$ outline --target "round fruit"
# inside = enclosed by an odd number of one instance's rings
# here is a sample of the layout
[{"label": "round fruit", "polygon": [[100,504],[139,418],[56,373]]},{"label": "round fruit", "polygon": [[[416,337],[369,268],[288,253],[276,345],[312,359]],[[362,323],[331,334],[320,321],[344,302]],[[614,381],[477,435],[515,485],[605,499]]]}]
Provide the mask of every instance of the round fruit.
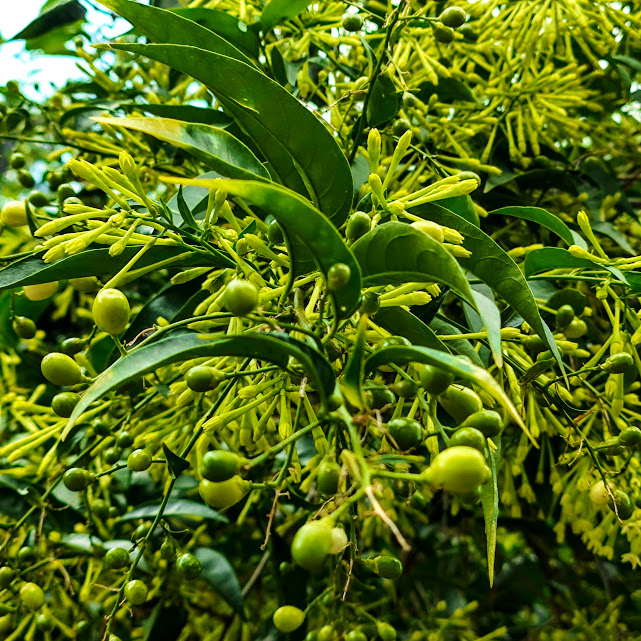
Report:
[{"label": "round fruit", "polygon": [[411,130],[411,123],[406,119],[401,118],[395,121],[392,126],[392,134],[397,137],[401,136],[408,131]]},{"label": "round fruit", "polygon": [[50,298],[58,292],[58,281],[52,282],[33,285],[27,285],[23,286],[23,291],[26,298],[32,301],[38,301]]},{"label": "round fruit", "polygon": [[484,454],[486,443],[486,438],[481,431],[473,427],[462,427],[455,432],[450,439],[448,447],[462,446],[466,446],[474,448]]},{"label": "round fruit", "polygon": [[148,591],[147,586],[140,580],[133,580],[128,582],[125,588],[124,593],[125,598],[134,605],[140,605],[147,599]]},{"label": "round fruit", "polygon": [[335,495],[338,489],[341,472],[341,467],[334,459],[326,459],[320,464],[317,477],[317,488],[320,495],[327,496]]},{"label": "round fruit", "polygon": [[206,480],[219,483],[226,481],[239,474],[241,465],[240,459],[238,455],[232,452],[223,450],[208,451],[204,455],[199,468],[201,476]]},{"label": "round fruit", "polygon": [[69,279],[69,285],[74,289],[80,292],[85,293],[91,292],[96,290],[101,285],[97,278],[93,277],[82,277],[80,278],[75,278]]},{"label": "round fruit", "polygon": [[25,203],[21,201],[9,201],[4,205],[0,211],[0,219],[2,223],[10,227],[19,227],[24,226],[28,223]]},{"label": "round fruit", "polygon": [[377,621],[376,626],[378,635],[382,641],[395,641],[397,637],[397,633],[395,628],[389,624],[385,622]]},{"label": "round fruit", "polygon": [[237,475],[223,482],[212,482],[204,479],[200,482],[199,491],[204,501],[211,507],[217,509],[221,509],[229,507],[239,502],[250,489],[250,484]]},{"label": "round fruit", "polygon": [[418,388],[418,384],[416,382],[405,379],[403,379],[389,386],[389,388],[397,395],[402,398],[415,398]]},{"label": "round fruit", "polygon": [[428,502],[426,498],[422,492],[416,490],[411,496],[409,502],[411,507],[415,509],[421,509],[425,508]]},{"label": "round fruit", "polygon": [[352,630],[345,637],[346,641],[368,641],[366,635],[360,630]]},{"label": "round fruit", "polygon": [[45,194],[40,191],[35,190],[30,193],[28,198],[30,203],[31,203],[36,207],[46,207],[49,203],[49,198]]},{"label": "round fruit", "polygon": [[134,442],[134,438],[132,434],[126,431],[122,431],[117,435],[116,442],[117,447],[124,449],[132,446]]},{"label": "round fruit", "polygon": [[315,571],[319,569],[328,555],[332,542],[332,526],[328,521],[322,520],[306,522],[296,533],[292,542],[291,551],[293,561],[298,565],[309,571]]},{"label": "round fruit", "polygon": [[492,437],[499,434],[503,426],[503,422],[500,414],[492,410],[482,410],[469,415],[465,420],[464,427],[473,427],[480,431],[485,437]]},{"label": "round fruit", "polygon": [[268,238],[270,243],[275,245],[279,245],[284,242],[284,238],[282,230],[279,223],[275,219],[268,225]]},{"label": "round fruit", "polygon": [[66,199],[71,197],[75,197],[75,191],[71,185],[67,183],[62,183],[57,189],[57,198],[59,203],[63,203]]},{"label": "round fruit", "polygon": [[33,188],[35,185],[35,180],[31,173],[23,168],[18,171],[18,181],[24,188],[29,189]]},{"label": "round fruit", "polygon": [[24,155],[20,152],[12,153],[9,159],[9,164],[11,168],[16,170],[23,168],[26,164],[26,160]]},{"label": "round fruit", "polygon": [[575,312],[573,307],[568,304],[564,304],[557,309],[555,317],[556,325],[559,329],[563,330],[571,323],[575,316]]},{"label": "round fruit", "polygon": [[114,570],[123,568],[130,563],[130,556],[126,549],[120,547],[116,547],[111,549],[105,554],[104,561],[106,567]]},{"label": "round fruit", "polygon": [[280,631],[285,633],[294,631],[301,626],[305,618],[305,612],[294,606],[287,605],[279,608],[273,613],[273,622],[275,627]]},{"label": "round fruit", "polygon": [[108,504],[105,500],[101,499],[94,499],[91,503],[91,512],[96,516],[101,519],[106,519],[109,515],[109,508]]},{"label": "round fruit", "polygon": [[438,23],[433,26],[433,34],[435,39],[439,42],[446,44],[452,42],[454,38],[454,29]]},{"label": "round fruit", "polygon": [[138,472],[147,470],[151,465],[152,459],[149,453],[143,449],[137,449],[130,453],[127,459],[127,466],[129,470]]},{"label": "round fruit", "polygon": [[36,619],[36,626],[39,631],[43,632],[47,632],[53,630],[53,623],[49,617],[41,613]]},{"label": "round fruit", "polygon": [[64,473],[62,481],[67,489],[73,492],[79,492],[85,489],[88,484],[87,472],[83,469],[79,468],[71,468]]},{"label": "round fruit", "polygon": [[71,386],[79,383],[82,379],[82,374],[79,365],[71,358],[65,354],[53,352],[45,356],[41,363],[41,370],[44,377],[53,384],[59,386]]},{"label": "round fruit", "polygon": [[227,286],[223,296],[223,301],[225,306],[229,312],[236,316],[244,316],[250,313],[258,306],[259,300],[259,291],[250,281],[237,279],[230,282]]},{"label": "round fruit", "polygon": [[61,352],[69,356],[72,356],[79,353],[84,350],[87,345],[87,340],[76,337],[70,337],[72,338],[65,339],[60,346]]},{"label": "round fruit", "polygon": [[130,310],[129,301],[123,293],[116,289],[108,288],[100,291],[97,295],[94,301],[92,310],[94,321],[98,328],[116,337],[123,332],[127,326],[129,320]]},{"label": "round fruit", "polygon": [[620,520],[626,520],[630,518],[634,511],[635,507],[627,493],[618,489],[613,490],[614,504],[610,498],[608,505],[613,512],[614,510]]},{"label": "round fruit", "polygon": [[393,556],[380,556],[375,561],[375,573],[384,578],[394,580],[400,577],[403,572],[403,566],[400,560]]},{"label": "round fruit", "polygon": [[80,400],[80,396],[76,393],[72,392],[61,392],[53,397],[51,405],[52,409],[56,415],[65,418],[69,418],[71,415],[74,409]]},{"label": "round fruit", "polygon": [[422,426],[416,419],[405,417],[399,417],[391,421],[386,425],[391,437],[401,451],[408,450],[417,447],[421,444],[423,437],[423,430]]},{"label": "round fruit", "polygon": [[340,290],[349,282],[351,274],[351,269],[346,263],[334,263],[329,269],[327,275],[327,287],[330,292],[335,292]]},{"label": "round fruit", "polygon": [[360,14],[348,13],[343,16],[342,21],[342,26],[346,31],[351,32],[357,32],[361,30],[363,26],[364,22]]},{"label": "round fruit", "polygon": [[611,499],[604,484],[603,480],[599,480],[598,482],[594,483],[590,489],[589,496],[591,502],[595,505],[605,505]]},{"label": "round fruit", "polygon": [[371,218],[366,212],[358,211],[352,214],[348,220],[346,228],[346,237],[353,242],[371,230]]},{"label": "round fruit", "polygon": [[367,314],[371,316],[375,315],[378,311],[380,307],[380,301],[379,297],[376,293],[372,292],[366,292],[361,299],[361,304],[359,310],[360,314]]},{"label": "round fruit", "polygon": [[45,595],[41,587],[36,584],[31,582],[26,582],[20,589],[20,599],[26,608],[32,611],[37,611],[45,604]]},{"label": "round fruit", "polygon": [[583,336],[587,333],[587,326],[584,320],[578,319],[573,319],[569,324],[563,331],[564,335],[569,339],[574,339],[579,338]]},{"label": "round fruit", "polygon": [[418,370],[420,383],[422,387],[428,394],[435,395],[442,394],[454,382],[454,375],[443,370],[430,365],[421,365]]},{"label": "round fruit", "polygon": [[334,527],[331,531],[331,542],[329,550],[329,554],[339,554],[346,548],[348,544],[348,540],[347,535],[345,531],[342,527]]},{"label": "round fruit", "polygon": [[369,408],[379,410],[396,402],[396,398],[392,391],[381,387],[374,387],[365,390],[365,399]]},{"label": "round fruit", "polygon": [[334,641],[336,637],[333,626],[329,625],[325,625],[318,630],[316,637],[316,641]]},{"label": "round fruit", "polygon": [[181,576],[186,580],[195,580],[202,574],[202,566],[200,562],[193,554],[186,553],[179,556],[176,563],[176,567]]},{"label": "round fruit", "polygon": [[447,449],[439,453],[432,462],[429,468],[423,473],[425,479],[431,484],[453,494],[469,494],[489,481],[491,477],[491,472],[483,455],[476,449],[465,446],[455,446]]},{"label": "round fruit", "polygon": [[14,331],[19,338],[26,339],[30,339],[34,337],[37,331],[37,328],[34,322],[29,318],[21,316],[18,316],[13,319],[12,326]]},{"label": "round fruit", "polygon": [[18,564],[23,567],[32,564],[36,557],[36,554],[33,548],[29,546],[23,546],[18,550],[17,555]]},{"label": "round fruit", "polygon": [[479,397],[472,389],[460,386],[451,385],[444,393],[439,396],[439,401],[441,405],[459,424],[463,424],[469,415],[479,412],[483,409],[482,401]]},{"label": "round fruit", "polygon": [[199,393],[209,391],[214,389],[224,380],[225,376],[220,372],[214,368],[207,366],[195,366],[188,371],[185,377],[185,381],[188,387],[193,391]]},{"label": "round fruit", "polygon": [[629,427],[624,429],[623,429],[619,435],[619,439],[620,443],[626,447],[632,447],[637,446],[641,444],[641,430],[637,427]]},{"label": "round fruit", "polygon": [[111,447],[104,450],[103,456],[104,462],[110,465],[116,464],[121,459],[122,455],[122,449],[117,447]]},{"label": "round fruit", "polygon": [[444,10],[439,17],[440,22],[445,26],[456,29],[464,24],[467,17],[465,12],[462,8],[455,6],[451,6]]},{"label": "round fruit", "polygon": [[8,566],[2,566],[0,569],[0,590],[2,590],[9,586],[9,585],[15,576],[14,570]]},{"label": "round fruit", "polygon": [[604,371],[615,374],[624,374],[632,371],[635,367],[634,358],[628,353],[624,352],[620,352],[609,357],[605,362],[602,367]]}]

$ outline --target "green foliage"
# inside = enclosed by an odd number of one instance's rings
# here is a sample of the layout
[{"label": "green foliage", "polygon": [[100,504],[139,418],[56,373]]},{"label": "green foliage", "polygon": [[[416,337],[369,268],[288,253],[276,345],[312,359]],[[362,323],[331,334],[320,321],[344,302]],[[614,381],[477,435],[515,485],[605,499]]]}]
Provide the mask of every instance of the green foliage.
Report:
[{"label": "green foliage", "polygon": [[635,3],[423,2],[184,1],[163,9],[130,0],[100,0],[104,7],[132,23],[131,33],[86,51],[80,38],[86,11],[76,0],[51,0],[19,35],[29,48],[75,56],[88,81],[68,84],[42,103],[25,98],[17,81],[0,88],[0,137],[5,141],[0,248],[0,636],[11,640],[180,641],[395,639],[406,641],[636,639],[640,634],[641,486],[639,411],[641,320],[639,97],[641,12]]}]

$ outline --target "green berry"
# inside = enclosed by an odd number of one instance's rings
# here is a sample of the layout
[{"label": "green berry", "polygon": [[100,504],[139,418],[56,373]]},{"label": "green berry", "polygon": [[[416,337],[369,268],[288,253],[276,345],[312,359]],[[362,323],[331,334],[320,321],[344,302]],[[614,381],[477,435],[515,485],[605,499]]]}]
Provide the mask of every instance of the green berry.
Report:
[{"label": "green berry", "polygon": [[131,580],[126,586],[124,592],[125,599],[134,605],[140,605],[146,601],[148,594],[147,586],[140,580]]},{"label": "green berry", "polygon": [[230,282],[226,287],[223,297],[223,301],[228,311],[236,316],[244,316],[252,312],[258,306],[259,300],[259,292],[255,285],[249,281],[236,279]]},{"label": "green berry", "polygon": [[439,17],[442,24],[448,27],[455,29],[461,27],[465,23],[467,16],[465,12],[462,8],[455,6],[451,6],[444,10]]},{"label": "green berry", "polygon": [[12,328],[18,337],[24,339],[32,339],[36,334],[37,328],[34,322],[29,318],[21,316],[18,316],[13,319]]},{"label": "green berry", "polygon": [[152,459],[149,453],[143,449],[137,449],[130,453],[127,459],[127,466],[130,471],[145,471],[152,465]]},{"label": "green berry", "polygon": [[76,393],[72,392],[61,392],[55,396],[52,400],[51,406],[54,413],[63,418],[69,418],[73,412],[74,409],[80,400],[80,396]]},{"label": "green berry", "polygon": [[195,580],[202,574],[202,567],[200,561],[192,554],[186,553],[179,556],[176,562],[176,567],[181,576],[186,580]]},{"label": "green berry", "polygon": [[363,26],[364,22],[360,14],[348,13],[343,16],[342,21],[342,26],[346,31],[351,32],[357,32],[361,30]]},{"label": "green berry", "polygon": [[26,160],[24,155],[20,152],[16,152],[10,155],[9,162],[10,168],[17,170],[23,168],[26,164]]},{"label": "green berry", "polygon": [[79,492],[85,489],[88,484],[88,476],[86,470],[79,468],[71,468],[65,472],[62,479],[65,486],[68,490],[75,492]]},{"label": "green berry", "polygon": [[121,547],[115,547],[108,550],[104,557],[104,563],[107,568],[114,570],[121,569],[130,563],[130,556],[127,550]]},{"label": "green berry", "polygon": [[53,384],[59,386],[71,386],[79,383],[82,379],[82,374],[79,365],[71,358],[65,354],[53,352],[44,357],[41,363],[41,370],[44,377]]},{"label": "green berry", "polygon": [[220,482],[228,480],[240,472],[240,459],[238,455],[232,452],[223,450],[207,451],[201,462],[199,470],[203,478],[213,482]]},{"label": "green berry", "polygon": [[334,263],[329,269],[327,273],[327,287],[330,292],[336,292],[343,288],[349,282],[351,275],[351,269],[346,263]]}]

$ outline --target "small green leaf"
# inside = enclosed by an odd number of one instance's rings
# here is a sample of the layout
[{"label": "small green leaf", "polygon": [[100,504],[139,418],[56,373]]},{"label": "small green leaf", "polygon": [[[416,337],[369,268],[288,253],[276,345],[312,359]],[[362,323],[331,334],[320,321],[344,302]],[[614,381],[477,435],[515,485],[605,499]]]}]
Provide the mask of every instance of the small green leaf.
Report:
[{"label": "small green leaf", "polygon": [[94,117],[93,120],[99,123],[121,127],[145,133],[186,151],[223,176],[242,179],[270,179],[269,174],[260,161],[246,145],[225,130],[207,125],[164,118],[128,117],[124,118]]},{"label": "small green leaf", "polygon": [[176,200],[178,207],[179,212],[182,217],[184,221],[191,229],[200,231],[200,227],[197,223],[191,211],[187,205],[184,198],[183,192],[183,188],[181,185],[176,196]]},{"label": "small green leaf", "polygon": [[571,230],[556,216],[539,207],[526,207],[508,206],[489,212],[493,217],[498,215],[515,217],[538,223],[553,232],[569,245],[575,244]]},{"label": "small green leaf", "polygon": [[492,439],[497,449],[491,452],[489,458],[490,468],[492,472],[492,477],[491,481],[481,487],[481,502],[484,516],[487,547],[487,556],[489,583],[491,588],[493,586],[494,576],[495,555],[497,536],[497,528],[499,509],[499,497],[497,473],[497,467],[500,456],[501,446],[500,436]]},{"label": "small green leaf", "polygon": [[427,325],[409,311],[399,307],[384,307],[379,310],[375,317],[375,323],[395,335],[400,335],[408,339],[414,345],[426,347],[446,352],[450,351],[446,345],[440,341],[435,332]]},{"label": "small green leaf", "polygon": [[264,32],[268,31],[281,22],[291,19],[299,15],[310,4],[309,0],[271,0],[264,8],[260,19]]},{"label": "small green leaf", "polygon": [[[179,518],[183,517],[188,518],[202,518],[215,521],[222,523],[227,523],[230,521],[224,515],[220,514],[208,506],[201,502],[190,501],[185,499],[170,499],[163,513],[163,517],[168,518],[175,517]],[[160,503],[152,503],[139,506],[121,516],[119,522],[141,519],[152,518],[156,516],[160,507]]]},{"label": "small green leaf", "polygon": [[[466,339],[447,340],[447,346],[451,348],[455,353],[468,358],[476,365],[480,367],[484,367],[484,365],[470,341]],[[430,321],[430,328],[433,329],[437,336],[444,334],[451,335],[461,333],[460,329],[447,322],[443,316],[439,315]]]},{"label": "small green leaf", "polygon": [[524,273],[527,278],[538,273],[560,269],[602,269],[609,272],[617,278],[621,283],[628,284],[627,277],[619,269],[586,259],[572,256],[566,249],[560,248],[542,248],[527,253],[523,266]]},{"label": "small green leaf", "polygon": [[[121,103],[120,107],[127,111],[138,111],[150,114],[164,118],[169,118],[191,123],[198,123],[210,125],[219,128],[224,128],[228,126],[233,122],[232,118],[223,112],[218,110],[187,105],[151,104],[143,104],[133,103],[131,104]],[[65,115],[74,110],[69,110]]]},{"label": "small green leaf", "polygon": [[220,596],[223,599],[231,606],[235,613],[244,618],[243,605],[243,596],[238,579],[232,567],[224,555],[212,549],[203,547],[194,549],[194,554],[200,562],[202,566],[202,576]]},{"label": "small green leaf", "polygon": [[167,462],[167,465],[172,479],[176,479],[186,470],[191,466],[188,461],[171,451],[171,450],[163,441],[162,446]]},{"label": "small green leaf", "polygon": [[392,120],[397,114],[401,105],[401,94],[398,92],[394,83],[388,75],[384,74],[377,77],[374,83],[370,100],[367,107],[367,124],[371,127],[377,127]]},{"label": "small green leaf", "polygon": [[340,384],[343,395],[350,404],[359,409],[363,409],[365,405],[361,386],[363,375],[363,361],[365,352],[366,338],[366,333],[368,325],[368,316],[364,313],[360,318],[357,327],[355,339],[349,353],[349,357],[344,369]]}]

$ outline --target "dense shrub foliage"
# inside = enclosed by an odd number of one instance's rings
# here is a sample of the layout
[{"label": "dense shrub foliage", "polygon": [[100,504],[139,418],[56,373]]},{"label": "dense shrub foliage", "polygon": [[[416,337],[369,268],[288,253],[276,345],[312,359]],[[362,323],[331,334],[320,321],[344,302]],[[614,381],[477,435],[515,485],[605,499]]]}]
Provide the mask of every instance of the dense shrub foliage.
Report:
[{"label": "dense shrub foliage", "polygon": [[635,639],[641,627],[641,540],[640,399],[641,294],[638,75],[641,70],[641,8],[636,2],[445,2],[395,1],[196,0],[166,9],[129,0],[100,0],[104,8],[132,23],[131,31],[107,43],[89,42],[82,34],[84,10],[76,0],[46,3],[41,16],[17,36],[31,49],[75,55],[87,81],[69,83],[40,104],[16,81],[0,90],[4,165],[0,237],[0,633],[6,639],[99,641],[402,640],[417,641]]}]

